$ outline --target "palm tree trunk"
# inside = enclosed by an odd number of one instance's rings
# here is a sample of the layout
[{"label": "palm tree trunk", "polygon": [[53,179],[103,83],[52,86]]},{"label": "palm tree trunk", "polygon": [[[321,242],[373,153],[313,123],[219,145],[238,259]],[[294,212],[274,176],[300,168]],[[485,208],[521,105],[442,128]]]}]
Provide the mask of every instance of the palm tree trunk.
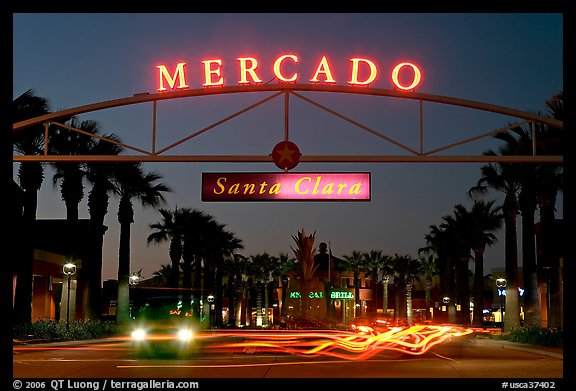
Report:
[{"label": "palm tree trunk", "polygon": [[121,324],[126,322],[130,319],[129,296],[129,284],[130,262],[130,239],[131,223],[121,222],[120,227],[119,255],[118,272],[118,291],[117,306],[116,321]]},{"label": "palm tree trunk", "polygon": [[412,324],[413,319],[412,308],[413,310],[412,303],[412,289],[413,285],[411,281],[406,284],[406,304],[407,320],[409,325]]},{"label": "palm tree trunk", "polygon": [[383,306],[383,312],[384,316],[387,316],[388,310],[388,299],[389,301],[388,288],[389,276],[384,274],[382,282],[383,288],[382,302]]},{"label": "palm tree trunk", "polygon": [[37,203],[37,193],[42,182],[43,174],[42,164],[35,162],[26,162],[21,164],[19,174],[21,183],[24,190],[23,197],[23,214],[21,222],[22,231],[19,236],[22,238],[21,246],[21,260],[18,264],[18,269],[14,305],[14,323],[31,323],[32,288],[33,278],[34,250],[34,227],[36,219]]},{"label": "palm tree trunk", "polygon": [[476,248],[474,251],[475,255],[474,264],[475,265],[473,289],[474,297],[473,322],[474,325],[479,327],[483,326],[484,293],[484,275],[483,266],[484,260],[483,256],[484,252],[484,248]]},{"label": "palm tree trunk", "polygon": [[264,286],[264,311],[263,326],[268,328],[269,324],[269,282],[266,282]]},{"label": "palm tree trunk", "polygon": [[524,325],[540,327],[541,323],[540,304],[537,275],[536,254],[535,243],[534,220],[535,207],[525,206],[522,213],[522,246],[524,289]]},{"label": "palm tree trunk", "polygon": [[563,306],[563,281],[561,272],[560,261],[561,254],[558,253],[559,246],[555,245],[555,227],[556,221],[554,213],[554,198],[550,197],[540,205],[540,214],[542,242],[542,246],[543,266],[549,267],[550,286],[546,288],[550,290],[550,305],[548,317],[548,328],[563,328],[563,314],[562,310]]},{"label": "palm tree trunk", "polygon": [[[504,324],[505,330],[511,330],[520,327],[520,316],[518,296],[518,264],[517,245],[516,222],[516,211],[508,209],[504,212],[505,230],[505,262],[506,278],[507,282],[506,289],[505,311]],[[506,200],[504,205],[506,208]]]}]

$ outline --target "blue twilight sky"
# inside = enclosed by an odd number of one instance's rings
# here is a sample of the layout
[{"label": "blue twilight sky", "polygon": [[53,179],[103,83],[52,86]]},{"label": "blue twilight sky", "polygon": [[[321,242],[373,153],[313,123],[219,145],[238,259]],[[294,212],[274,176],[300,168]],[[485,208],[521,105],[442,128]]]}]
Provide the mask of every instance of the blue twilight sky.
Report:
[{"label": "blue twilight sky", "polygon": [[[376,63],[380,74],[371,87],[391,89],[390,73],[397,63],[411,60],[421,68],[424,79],[416,92],[484,102],[530,112],[545,112],[545,101],[563,89],[563,15],[559,13],[296,13],[292,14],[130,13],[14,13],[13,18],[13,97],[30,90],[47,99],[53,112],[145,92],[154,93],[157,87],[157,65],[186,62],[189,87],[201,89],[201,60],[220,57],[226,85],[237,85],[236,57],[258,57],[263,81],[273,83],[271,65],[280,54],[297,54],[300,83],[308,83],[321,56],[327,56],[337,85],[347,85],[350,57],[367,57]],[[165,208],[185,207],[199,209],[209,214],[244,241],[243,255],[291,253],[292,237],[302,228],[311,233],[316,231],[317,243],[329,241],[334,255],[342,257],[355,250],[416,255],[432,225],[440,224],[442,216],[452,214],[455,204],[472,205],[466,191],[479,180],[481,163],[301,163],[292,171],[370,171],[372,180],[371,202],[242,202],[203,203],[200,198],[201,172],[278,172],[274,163],[144,163],[145,170],[158,172],[173,191],[167,194]],[[392,144],[294,97],[290,99],[289,137],[304,155],[363,155],[408,154]],[[173,154],[240,155],[267,155],[284,136],[283,99],[276,99],[176,147]],[[301,94],[411,148],[419,150],[419,107],[417,101],[343,94],[305,93]],[[165,101],[158,104],[156,150],[163,148],[270,95],[247,93]],[[424,150],[430,150],[517,122],[514,118],[484,112],[429,103],[423,103]],[[152,105],[143,104],[82,114],[79,118],[99,121],[104,133],[114,132],[127,144],[151,150],[152,130]],[[148,225],[160,221],[160,214],[135,204],[135,221],[132,227],[131,264],[134,271],[141,269],[145,279],[169,261],[168,245],[147,247]],[[106,221],[109,228],[105,239],[103,279],[116,279],[118,251],[117,201],[112,199]],[[57,188],[52,185],[53,170],[46,165],[46,176],[39,196],[38,218],[65,218],[65,209]],[[500,146],[492,137],[444,152],[451,155],[478,154]],[[501,241],[487,250],[485,271],[504,266],[503,230],[497,234]],[[563,217],[563,196],[558,197],[557,217]],[[88,218],[85,198],[80,208],[81,217]],[[487,198],[501,200],[501,195],[491,192]]]}]

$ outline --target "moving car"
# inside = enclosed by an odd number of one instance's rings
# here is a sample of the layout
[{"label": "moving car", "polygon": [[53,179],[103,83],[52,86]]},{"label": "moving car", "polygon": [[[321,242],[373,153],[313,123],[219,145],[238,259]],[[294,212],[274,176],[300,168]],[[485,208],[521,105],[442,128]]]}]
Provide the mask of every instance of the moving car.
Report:
[{"label": "moving car", "polygon": [[134,308],[130,328],[130,337],[132,345],[138,353],[150,356],[173,355],[177,356],[191,354],[199,348],[196,337],[199,332],[199,327],[192,315],[190,305],[186,306],[181,298],[168,296],[148,298]]}]

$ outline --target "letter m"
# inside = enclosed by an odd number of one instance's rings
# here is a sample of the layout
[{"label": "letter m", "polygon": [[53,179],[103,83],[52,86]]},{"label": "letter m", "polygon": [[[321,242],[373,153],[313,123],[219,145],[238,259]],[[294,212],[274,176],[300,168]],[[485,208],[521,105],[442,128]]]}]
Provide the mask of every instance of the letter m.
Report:
[{"label": "letter m", "polygon": [[[164,85],[164,81],[165,79],[171,89],[184,89],[190,87],[186,84],[184,70],[185,63],[178,63],[174,73],[171,77],[165,65],[158,65],[157,67],[159,70],[159,88],[156,90],[160,92],[168,90]],[[175,87],[177,79],[179,83],[177,87]]]}]

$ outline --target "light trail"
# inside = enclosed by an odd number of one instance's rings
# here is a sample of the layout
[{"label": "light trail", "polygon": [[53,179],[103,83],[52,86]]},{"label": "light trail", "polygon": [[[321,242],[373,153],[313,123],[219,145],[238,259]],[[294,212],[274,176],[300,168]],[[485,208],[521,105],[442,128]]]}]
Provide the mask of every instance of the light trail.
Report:
[{"label": "light trail", "polygon": [[[452,338],[467,335],[473,333],[473,329],[454,326],[417,325],[408,327],[394,327],[380,331],[368,326],[353,327],[353,331],[289,331],[277,332],[239,331],[207,333],[199,337],[207,342],[204,349],[213,353],[224,352],[234,352],[251,354],[266,353],[272,353],[314,357],[327,356],[347,360],[366,360],[386,351],[395,351],[410,355],[422,355],[435,346]],[[216,342],[216,339],[240,338],[238,342]]]}]

